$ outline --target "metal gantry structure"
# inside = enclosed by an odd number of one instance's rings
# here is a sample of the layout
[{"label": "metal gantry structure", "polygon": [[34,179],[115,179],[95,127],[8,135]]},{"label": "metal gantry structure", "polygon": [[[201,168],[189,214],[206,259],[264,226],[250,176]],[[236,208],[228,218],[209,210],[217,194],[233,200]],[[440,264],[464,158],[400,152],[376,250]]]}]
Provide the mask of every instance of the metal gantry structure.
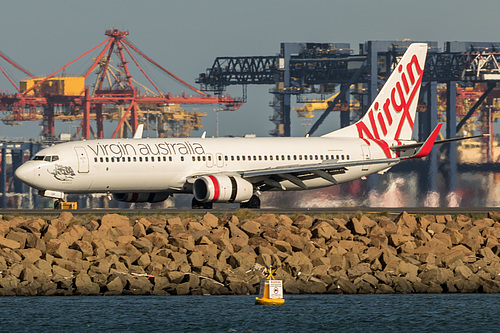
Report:
[{"label": "metal gantry structure", "polygon": [[[312,93],[323,95],[337,91],[337,96],[328,102],[328,106],[316,120],[307,133],[312,136],[334,109],[343,110],[340,114],[340,126],[344,127],[364,114],[401,56],[413,41],[368,41],[360,45],[358,54],[354,54],[348,43],[281,43],[280,53],[274,56],[224,57],[216,58],[211,68],[199,75],[197,83],[201,84],[201,89],[220,94],[230,85],[244,85],[264,84],[276,86],[269,91],[273,94],[272,105],[274,112],[270,119],[277,125],[269,134],[276,136],[291,136],[291,96],[296,95],[298,101],[307,101],[301,96]],[[456,137],[470,117],[476,114],[480,105],[486,100],[499,95],[495,91],[500,80],[500,42],[445,42],[442,51],[436,41],[425,41],[429,45],[418,111],[418,140],[424,140],[438,123],[438,108],[444,108],[444,119],[446,123],[446,138]],[[481,92],[480,96],[466,113],[457,117],[457,88],[470,87],[474,88],[479,85],[486,88],[476,90]],[[451,192],[455,191],[457,171],[456,144],[450,143],[446,163],[447,190]],[[437,152],[434,151],[429,158],[430,172],[428,176],[427,191],[437,191],[436,181],[438,170]],[[340,102],[349,105],[352,98],[356,98],[361,110],[354,116],[349,108],[338,107]],[[438,101],[439,86],[445,85],[446,100]],[[490,116],[488,126],[490,147],[493,143]]]},{"label": "metal gantry structure", "polygon": [[[124,132],[124,123],[128,126],[130,134],[134,133],[139,122],[139,115],[146,109],[154,111],[173,105],[196,105],[217,104],[228,110],[236,110],[242,105],[241,101],[224,95],[211,96],[190,85],[149,57],[128,40],[129,32],[111,28],[104,33],[108,38],[47,77],[37,77],[25,70],[7,57],[2,57],[11,65],[23,71],[30,79],[20,81],[19,85],[0,67],[1,71],[18,92],[10,94],[5,92],[0,95],[0,109],[9,111],[11,122],[18,122],[42,119],[42,137],[53,138],[55,134],[54,120],[58,117],[71,117],[82,120],[77,129],[77,134],[81,132],[81,138],[90,139],[92,133],[94,138],[104,138],[103,120],[108,119],[118,119],[118,124],[111,137],[115,137],[120,131]],[[173,95],[162,90],[141,64],[145,63],[189,90],[192,94]],[[81,76],[66,76],[69,66],[85,57],[97,53],[90,65]],[[139,83],[132,74],[132,66],[137,75],[142,77],[144,84]],[[96,120],[96,130],[91,129],[91,119]],[[125,110],[119,115],[119,109]],[[191,121],[189,117],[182,121]]]}]

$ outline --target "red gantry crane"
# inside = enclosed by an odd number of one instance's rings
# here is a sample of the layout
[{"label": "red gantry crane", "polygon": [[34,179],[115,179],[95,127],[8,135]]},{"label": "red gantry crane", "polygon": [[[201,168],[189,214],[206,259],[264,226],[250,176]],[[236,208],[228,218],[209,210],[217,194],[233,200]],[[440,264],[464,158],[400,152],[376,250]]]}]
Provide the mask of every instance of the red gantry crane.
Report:
[{"label": "red gantry crane", "polygon": [[[0,108],[11,112],[9,119],[16,121],[37,120],[42,118],[42,136],[49,138],[54,137],[55,133],[54,123],[56,118],[63,119],[83,119],[78,127],[75,137],[81,132],[81,138],[91,139],[91,132],[95,138],[104,138],[103,123],[104,119],[118,119],[118,124],[111,137],[113,137],[126,132],[127,125],[131,133],[135,132],[141,116],[145,115],[145,110],[163,113],[172,106],[189,104],[193,105],[216,104],[222,105],[225,110],[237,110],[242,104],[241,99],[234,99],[226,95],[211,96],[193,87],[153,60],[141,51],[126,38],[130,32],[111,28],[104,33],[108,38],[47,77],[38,78],[25,70],[7,57],[1,56],[16,68],[22,70],[30,79],[21,80],[19,88],[0,66],[0,69],[17,91],[13,94],[4,93],[0,94]],[[162,92],[158,84],[140,63],[146,64],[192,91],[193,95],[182,94],[177,96]],[[93,52],[99,54],[91,60],[91,64],[81,76],[66,76],[66,68]],[[141,75],[150,87],[136,81],[131,73],[133,68],[134,74]],[[195,122],[184,115],[184,117],[166,117]],[[96,120],[96,130],[91,129],[91,118]],[[91,76],[95,76],[91,86],[87,82],[91,80]]]}]

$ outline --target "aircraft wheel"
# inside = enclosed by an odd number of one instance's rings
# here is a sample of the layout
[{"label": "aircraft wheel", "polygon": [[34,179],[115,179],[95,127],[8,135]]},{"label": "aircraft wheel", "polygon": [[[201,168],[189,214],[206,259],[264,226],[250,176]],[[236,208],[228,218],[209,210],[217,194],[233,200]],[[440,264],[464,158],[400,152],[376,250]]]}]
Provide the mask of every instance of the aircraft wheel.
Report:
[{"label": "aircraft wheel", "polygon": [[213,203],[211,202],[201,202],[197,200],[193,196],[192,203],[192,209],[212,209],[213,207]]},{"label": "aircraft wheel", "polygon": [[259,196],[253,195],[248,202],[242,203],[240,203],[240,208],[241,208],[260,209],[261,203]]},{"label": "aircraft wheel", "polygon": [[62,201],[61,199],[58,199],[54,201],[54,209],[56,210],[61,209],[61,205]]}]

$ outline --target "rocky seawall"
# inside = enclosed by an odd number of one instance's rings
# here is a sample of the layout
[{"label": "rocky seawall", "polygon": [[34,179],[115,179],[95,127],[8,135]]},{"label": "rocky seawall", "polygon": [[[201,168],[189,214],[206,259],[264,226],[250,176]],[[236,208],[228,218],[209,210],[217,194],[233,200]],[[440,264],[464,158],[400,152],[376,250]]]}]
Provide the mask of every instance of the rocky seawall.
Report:
[{"label": "rocky seawall", "polygon": [[471,218],[465,215],[451,216],[413,216],[405,212],[395,217],[362,214],[321,216],[296,215],[292,216],[267,214],[259,215],[243,210],[231,215],[159,215],[138,217],[115,214],[80,217],[64,211],[56,218],[4,217],[0,221],[0,295],[186,295],[257,294],[264,267],[272,265],[276,270],[275,277],[284,281],[284,294],[312,293],[316,294],[327,293],[365,294],[378,293],[500,293],[500,214],[496,212],[485,214],[483,218]]}]

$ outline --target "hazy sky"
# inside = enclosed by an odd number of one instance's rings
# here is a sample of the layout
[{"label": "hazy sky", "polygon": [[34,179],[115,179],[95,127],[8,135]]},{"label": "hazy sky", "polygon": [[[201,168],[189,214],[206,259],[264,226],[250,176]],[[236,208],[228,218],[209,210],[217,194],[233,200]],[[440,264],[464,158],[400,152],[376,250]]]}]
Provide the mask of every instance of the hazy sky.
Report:
[{"label": "hazy sky", "polygon": [[[400,40],[404,39],[438,41],[441,47],[444,41],[498,41],[498,17],[500,6],[499,0],[475,1],[444,1],[440,0],[400,1],[389,0],[369,1],[333,1],[295,0],[283,1],[263,0],[243,1],[233,0],[163,1],[93,0],[79,1],[45,0],[5,1],[0,12],[1,51],[36,75],[50,74],[105,39],[104,32],[109,26],[130,31],[129,39],[150,57],[192,85],[197,77],[209,67],[217,56],[275,55],[281,42],[348,42],[357,54],[358,44],[370,40]],[[234,113],[225,112],[220,114],[220,135],[254,133],[265,137],[274,126],[268,119],[273,112],[269,106],[272,96],[267,90],[272,86],[248,86],[248,103]],[[39,124],[32,122],[22,127],[0,126],[0,136],[38,136]],[[203,120],[208,136],[215,135],[215,106],[200,109],[210,114]],[[332,115],[320,128],[316,134],[324,133],[336,128],[338,115]],[[293,117],[293,135],[303,135],[305,131],[299,120]],[[232,96],[242,96],[241,87],[236,86],[227,89]],[[3,76],[0,80],[0,90],[12,90]],[[56,131],[67,131],[68,124],[57,126]],[[173,86],[171,93],[180,93],[179,86]]]}]

